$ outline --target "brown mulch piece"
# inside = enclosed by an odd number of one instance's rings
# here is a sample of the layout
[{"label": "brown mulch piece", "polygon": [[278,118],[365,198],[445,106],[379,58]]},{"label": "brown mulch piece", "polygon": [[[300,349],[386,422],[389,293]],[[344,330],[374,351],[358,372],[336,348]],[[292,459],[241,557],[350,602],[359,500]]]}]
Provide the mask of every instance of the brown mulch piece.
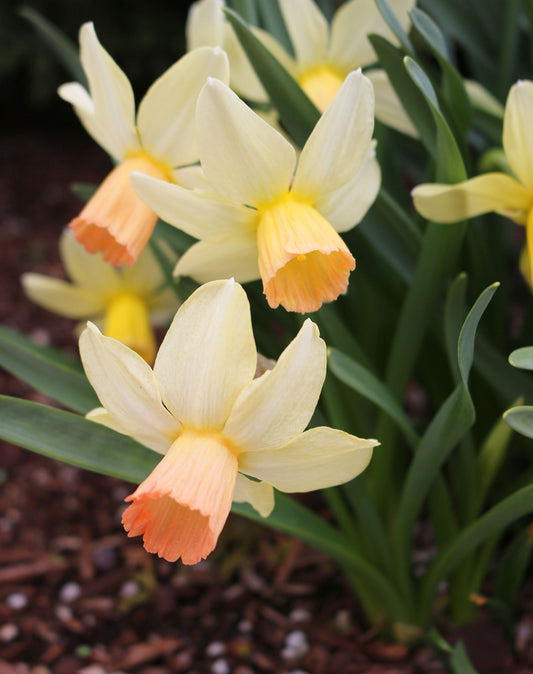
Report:
[{"label": "brown mulch piece", "polygon": [[[132,485],[70,467],[3,443],[0,447],[0,674],[104,674],[108,672],[150,674],[230,674],[415,674],[442,674],[446,670],[428,647],[412,652],[402,645],[387,643],[366,627],[350,589],[335,565],[323,555],[297,542],[231,515],[214,554],[206,561],[193,567],[168,563],[144,552],[140,540],[127,538],[120,523],[125,498]],[[28,270],[62,276],[56,245],[61,228],[76,212],[80,204],[67,187],[71,181],[99,182],[110,166],[105,154],[80,133],[73,138],[23,132],[0,140],[0,153],[9,168],[0,175],[0,245],[2,251],[0,317],[1,323],[76,354],[71,321],[54,316],[26,301],[17,279]],[[533,673],[533,595],[524,595],[523,617],[518,624],[514,657],[495,626],[482,621],[460,635],[468,644],[478,643],[473,652],[481,674]],[[5,394],[46,402],[42,396],[0,370],[0,391]]]}]

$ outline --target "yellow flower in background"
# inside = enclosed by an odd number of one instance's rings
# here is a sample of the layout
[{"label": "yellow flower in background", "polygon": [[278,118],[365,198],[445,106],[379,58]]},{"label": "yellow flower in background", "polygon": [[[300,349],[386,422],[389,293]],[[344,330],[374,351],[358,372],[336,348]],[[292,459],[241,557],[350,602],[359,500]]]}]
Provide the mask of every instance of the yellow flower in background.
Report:
[{"label": "yellow flower in background", "polygon": [[254,379],[257,361],[248,300],[242,287],[232,280],[211,282],[197,289],[179,309],[158,352],[153,370],[139,356],[115,340],[105,337],[90,323],[80,338],[80,351],[85,371],[103,406],[89,413],[88,418],[129,435],[164,456],[154,470],[125,501],[131,502],[122,519],[129,536],[142,535],[145,549],[171,561],[181,558],[184,564],[195,564],[212,552],[234,501],[249,503],[265,518],[274,507],[273,487],[284,492],[304,492],[344,483],[359,474],[369,462],[376,441],[359,438],[324,426],[305,431],[318,401],[326,371],[326,348],[316,326],[308,319],[272,369]]},{"label": "yellow flower in background", "polygon": [[156,345],[153,326],[166,325],[175,313],[178,302],[173,291],[164,285],[164,278],[159,265],[148,248],[144,250],[133,267],[116,268],[104,261],[100,255],[89,254],[76,240],[71,232],[67,230],[60,239],[60,253],[63,264],[72,282],[33,273],[25,273],[21,279],[25,293],[32,301],[53,312],[63,316],[85,322],[90,319],[102,328],[105,334],[122,342],[142,356],[148,363],[153,363],[156,352]]},{"label": "yellow flower in background", "polygon": [[297,162],[295,149],[287,140],[248,107],[222,82],[210,78],[199,96],[197,110],[197,126],[201,165],[211,190],[187,190],[138,173],[132,174],[132,185],[141,198],[163,219],[199,239],[179,261],[174,273],[191,276],[200,282],[233,276],[241,283],[260,278],[270,307],[281,305],[289,311],[308,312],[319,309],[323,301],[332,301],[347,288],[349,275],[356,265],[354,259],[338,233],[351,229],[364,215],[376,197],[380,183],[380,171],[374,156],[373,133],[373,91],[370,82],[358,71],[347,77],[341,89],[310,135]]},{"label": "yellow flower in background", "polygon": [[[529,268],[533,268],[533,175],[533,81],[519,81],[510,90],[505,108],[503,134],[503,146],[506,158],[515,177],[502,173],[496,172],[484,174],[454,185],[440,184],[426,184],[417,186],[412,192],[415,207],[425,218],[438,222],[453,222],[494,211],[512,219],[518,224],[526,224],[527,247],[529,255]],[[521,269],[528,267],[522,261]]]},{"label": "yellow flower in background", "polygon": [[102,250],[105,260],[115,265],[133,264],[148,241],[157,219],[156,214],[138,199],[130,185],[130,173],[134,170],[168,181],[188,186],[197,185],[199,178],[197,168],[186,168],[199,160],[194,129],[194,112],[198,93],[209,75],[228,81],[228,59],[220,48],[203,48],[187,54],[166,71],[150,88],[141,102],[136,116],[133,91],[126,76],[99,42],[92,23],[85,23],[80,30],[80,55],[89,85],[89,93],[81,84],[73,82],[60,87],[59,96],[71,103],[87,131],[111,156],[117,164],[79,214],[69,224],[78,239],[91,254]]}]

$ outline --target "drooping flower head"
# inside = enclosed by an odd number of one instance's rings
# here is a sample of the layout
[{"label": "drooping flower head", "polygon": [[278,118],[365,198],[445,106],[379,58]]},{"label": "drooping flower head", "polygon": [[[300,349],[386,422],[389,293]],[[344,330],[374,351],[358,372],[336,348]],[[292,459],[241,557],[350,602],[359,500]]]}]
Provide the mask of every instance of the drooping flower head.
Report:
[{"label": "drooping flower head", "polygon": [[[373,0],[349,0],[340,6],[329,24],[314,0],[280,0],[279,4],[294,51],[294,56],[290,55],[279,42],[264,30],[253,28],[256,35],[298,82],[320,111],[324,111],[337,93],[347,75],[359,67],[365,68],[375,63],[377,58],[367,36],[371,33],[379,34],[396,44],[396,38],[385,22]],[[200,0],[192,5],[188,19],[187,32],[189,48],[201,45],[221,45],[228,53],[231,69],[231,86],[238,94],[254,101],[266,102],[268,98],[223,12],[224,0]],[[376,118],[401,132],[415,136],[417,132],[402,107],[384,71],[378,68],[365,71],[374,86],[375,94]],[[406,30],[410,22],[408,13],[417,0],[390,0],[390,5],[402,27]]]},{"label": "drooping flower head", "polygon": [[326,372],[326,349],[315,325],[308,319],[272,369],[254,379],[257,361],[247,294],[232,280],[211,282],[197,289],[179,309],[158,352],[153,371],[141,357],[116,340],[104,336],[90,323],[80,338],[80,350],[85,370],[103,406],[89,413],[89,418],[130,436],[164,456],[153,471],[126,500],[130,503],[123,516],[123,523],[130,536],[142,535],[145,548],[172,562],[181,558],[184,564],[194,564],[212,552],[234,501],[248,502],[265,518],[274,506],[273,487],[285,492],[303,492],[347,482],[362,471],[369,462],[376,441],[359,438],[324,426],[305,431],[318,400]]},{"label": "drooping flower head", "polygon": [[165,280],[159,265],[148,248],[144,249],[133,267],[116,268],[105,262],[99,254],[90,254],[76,240],[72,233],[67,229],[60,238],[60,255],[71,282],[35,273],[24,273],[21,279],[24,290],[30,299],[45,308],[60,315],[83,321],[83,328],[87,320],[91,320],[99,326],[107,336],[117,339],[138,353],[149,363],[153,363],[157,351],[153,327],[167,324],[175,313],[178,302],[173,291],[164,285]]},{"label": "drooping flower head", "polygon": [[141,102],[136,116],[133,91],[127,77],[99,42],[92,23],[85,23],[80,30],[80,45],[81,59],[89,84],[89,92],[80,83],[71,82],[59,88],[60,96],[70,102],[88,132],[111,156],[117,164],[79,214],[69,224],[78,239],[91,254],[101,250],[105,260],[115,265],[133,264],[148,241],[157,218],[153,211],[139,200],[130,185],[130,173],[134,170],[168,181],[190,186],[195,184],[195,170],[185,167],[199,160],[194,130],[194,112],[198,93],[209,75],[228,80],[227,57],[220,48],[202,48],[187,54],[166,71],[150,88]]},{"label": "drooping flower head", "polygon": [[319,309],[323,301],[332,301],[346,290],[350,273],[356,262],[338,233],[350,229],[363,217],[379,190],[380,172],[374,157],[373,132],[373,91],[370,82],[359,72],[353,72],[346,79],[338,94],[316,125],[297,160],[295,149],[286,139],[251,110],[222,82],[210,78],[199,96],[197,108],[197,129],[202,169],[212,189],[191,191],[139,174],[132,175],[132,183],[139,196],[165,220],[199,239],[183,256],[176,267],[176,273],[191,276],[201,282],[231,276],[242,282],[260,278],[270,307],[281,305],[289,311],[308,312]]},{"label": "drooping flower head", "polygon": [[507,161],[514,175],[496,172],[483,174],[454,185],[440,184],[426,184],[417,186],[412,193],[415,208],[425,217],[436,222],[454,222],[493,211],[510,218],[518,224],[525,224],[530,265],[533,269],[533,128],[531,122],[533,118],[533,81],[519,81],[510,90],[505,108],[503,134],[503,147]]}]

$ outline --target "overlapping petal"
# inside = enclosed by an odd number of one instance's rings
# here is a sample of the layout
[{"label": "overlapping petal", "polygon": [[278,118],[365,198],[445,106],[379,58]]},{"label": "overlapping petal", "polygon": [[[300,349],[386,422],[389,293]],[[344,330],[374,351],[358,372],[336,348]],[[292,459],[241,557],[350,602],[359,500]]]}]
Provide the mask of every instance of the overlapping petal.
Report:
[{"label": "overlapping petal", "polygon": [[132,172],[131,177],[132,186],[139,197],[165,221],[181,229],[192,236],[202,239],[242,234],[252,229],[257,216],[256,211],[245,206],[228,200],[218,195],[198,191],[194,192],[177,185],[156,179],[137,172]]},{"label": "overlapping petal", "polygon": [[250,231],[231,236],[211,239],[196,243],[181,257],[174,271],[177,276],[190,276],[201,283],[222,278],[227,278],[233,276],[240,284],[260,278],[258,262],[257,236],[255,231]]},{"label": "overlapping petal", "polygon": [[272,486],[269,483],[253,481],[240,473],[237,476],[233,497],[233,501],[239,503],[245,502],[250,504],[262,517],[268,517],[274,508],[274,494]]},{"label": "overlapping petal", "polygon": [[533,117],[533,81],[520,81],[511,88],[505,108],[503,138],[503,145],[508,162],[517,177],[527,189],[533,190],[533,127],[531,121]]},{"label": "overlapping petal", "polygon": [[216,79],[209,79],[199,95],[197,109],[197,128],[201,163],[207,179],[220,193],[241,203],[255,206],[273,201],[289,189],[296,161],[296,152],[287,140],[257,115],[226,86]]},{"label": "overlapping petal", "polygon": [[359,169],[367,154],[372,135],[374,123],[374,96],[372,86],[367,78],[359,71],[354,71],[348,75],[338,93],[317,123],[301,152],[293,186],[293,193],[314,201],[322,195],[340,187],[351,179]]},{"label": "overlapping petal", "polygon": [[34,302],[48,310],[73,319],[78,319],[97,316],[105,310],[105,302],[99,294],[89,289],[73,285],[66,281],[34,273],[24,273],[21,278],[22,285],[27,296]]},{"label": "overlapping petal", "polygon": [[274,368],[253,381],[245,388],[237,399],[224,429],[224,433],[236,447],[245,447],[247,452],[274,448],[300,433],[307,427],[316,406],[326,373],[326,347],[324,341],[320,338],[317,326],[307,318],[298,334],[281,355]]},{"label": "overlapping petal", "polygon": [[487,173],[458,184],[451,185],[439,184],[426,184],[417,186],[412,192],[413,201],[417,210],[425,217],[436,222],[453,222],[492,211],[514,211],[518,213],[527,211],[533,199],[526,189],[511,177],[501,173]]},{"label": "overlapping petal", "polygon": [[198,94],[209,76],[217,78],[227,84],[229,77],[229,66],[226,54],[220,47],[201,47],[186,54],[152,84],[139,106],[137,123],[143,147],[148,150],[150,154],[170,167],[189,164],[198,160],[198,149],[195,130],[195,111]]},{"label": "overlapping petal", "polygon": [[338,430],[325,427],[318,427],[306,431],[280,447],[259,452],[243,452],[239,457],[239,469],[246,474],[269,483],[278,490],[286,492],[305,492],[341,484],[347,482],[363,471],[369,463],[373,447],[380,443],[374,440],[358,438]]},{"label": "overlapping petal", "polygon": [[225,26],[225,19],[223,11],[224,4],[223,0],[202,0],[193,3],[189,10],[185,30],[186,34],[187,50],[191,51],[200,47],[209,46],[224,46]]},{"label": "overlapping petal", "polygon": [[65,230],[62,234],[59,242],[60,256],[68,276],[79,286],[90,290],[95,293],[102,295],[110,294],[119,289],[121,282],[120,273],[115,267],[104,261],[101,255],[88,253],[78,241],[70,230]]},{"label": "overlapping petal", "polygon": [[94,108],[94,118],[92,125],[92,133],[97,132],[99,137],[94,136],[98,143],[116,159],[122,160],[127,153],[139,148],[135,125],[135,103],[132,89],[127,77],[99,42],[92,23],[86,23],[80,29],[80,58],[88,79],[90,93]]},{"label": "overlapping petal", "polygon": [[313,0],[280,0],[280,8],[293,45],[299,70],[301,70],[322,62],[326,59],[329,39],[329,28],[327,20]]},{"label": "overlapping petal", "polygon": [[373,69],[369,71],[365,71],[365,74],[371,82],[374,90],[375,98],[375,118],[388,126],[414,138],[418,138],[418,132],[411,120],[405,111],[385,71],[380,69]]},{"label": "overlapping petal", "polygon": [[156,379],[149,365],[136,353],[116,340],[102,335],[93,324],[89,323],[86,330],[82,334],[79,341],[80,353],[86,374],[105,409],[128,434],[138,438],[149,429],[151,433],[168,442],[168,447],[182,429],[177,421],[162,404]]},{"label": "overlapping petal", "polygon": [[222,428],[241,389],[253,378],[256,366],[256,351],[252,330],[249,304],[243,288],[232,280],[214,282],[200,287],[179,309],[162,343],[154,365],[154,370],[165,405],[182,424],[189,428],[217,431]]},{"label": "overlapping petal", "polygon": [[118,432],[133,438],[143,445],[160,454],[165,454],[168,450],[172,442],[168,435],[161,432],[158,426],[139,424],[136,428],[131,422],[127,422],[112,415],[104,408],[100,407],[93,410],[86,415],[86,418]]}]

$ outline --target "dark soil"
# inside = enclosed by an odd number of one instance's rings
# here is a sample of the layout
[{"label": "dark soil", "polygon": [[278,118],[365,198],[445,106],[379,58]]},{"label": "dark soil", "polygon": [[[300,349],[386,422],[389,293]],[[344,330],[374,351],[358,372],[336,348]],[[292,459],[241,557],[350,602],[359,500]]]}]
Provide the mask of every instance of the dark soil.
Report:
[{"label": "dark soil", "polygon": [[[72,468],[2,442],[0,446],[0,674],[31,672],[35,674],[100,674],[105,672],[251,674],[257,673],[372,674],[443,673],[445,669],[428,647],[412,652],[402,646],[386,643],[365,625],[353,595],[335,565],[319,553],[297,542],[231,515],[214,554],[205,562],[191,568],[165,562],[145,552],[139,539],[128,539],[119,523],[124,500],[132,485]],[[0,141],[3,168],[0,177],[0,236],[1,264],[0,321],[39,340],[76,353],[71,321],[51,315],[25,300],[18,280],[23,270],[61,276],[56,244],[62,227],[80,207],[68,186],[73,181],[99,182],[110,166],[105,154],[87,139],[22,133]],[[480,673],[533,672],[533,591],[524,595],[512,653],[498,627],[483,616],[461,634]],[[0,371],[0,392],[46,403],[42,396]]]}]

